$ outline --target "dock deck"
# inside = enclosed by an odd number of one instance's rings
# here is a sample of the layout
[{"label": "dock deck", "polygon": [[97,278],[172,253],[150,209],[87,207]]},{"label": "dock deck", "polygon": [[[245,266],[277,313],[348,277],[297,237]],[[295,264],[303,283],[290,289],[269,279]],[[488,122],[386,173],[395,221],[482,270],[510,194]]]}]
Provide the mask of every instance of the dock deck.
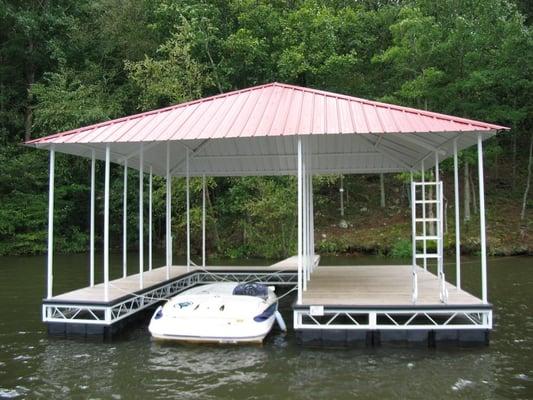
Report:
[{"label": "dock deck", "polygon": [[[321,266],[316,269],[308,283],[308,288],[303,294],[303,305],[330,305],[385,306],[413,306],[412,295],[412,265],[372,265],[370,266]],[[418,267],[418,298],[415,305],[427,305],[442,306],[439,296],[439,282],[437,276]],[[453,284],[447,283],[449,295],[447,305],[478,305],[482,304],[481,300],[465,291],[458,289]]]},{"label": "dock deck", "polygon": [[[408,265],[374,265],[370,266],[320,266],[315,269],[303,294],[302,303],[293,305],[294,328],[305,343],[328,340],[341,334],[342,341],[355,338],[368,340],[369,331],[373,339],[378,332],[381,341],[393,332],[395,337],[399,334],[427,341],[433,331],[446,338],[463,332],[478,332],[476,338],[483,337],[492,324],[492,308],[478,298],[448,283],[448,301],[442,302],[439,297],[439,279],[432,273],[418,267],[418,300],[413,304],[412,295],[412,267]],[[167,266],[143,272],[144,288],[140,289],[139,274],[111,280],[106,300],[104,284],[99,284],[57,295],[43,301],[43,320],[48,324],[50,333],[88,335],[117,330],[118,323],[163,300],[196,285],[222,281],[259,282],[267,284],[296,286],[297,282],[297,257],[292,257],[269,266],[211,266],[207,268],[198,267],[174,266],[169,267],[170,279],[167,279]],[[320,262],[317,255],[314,263]]]}]

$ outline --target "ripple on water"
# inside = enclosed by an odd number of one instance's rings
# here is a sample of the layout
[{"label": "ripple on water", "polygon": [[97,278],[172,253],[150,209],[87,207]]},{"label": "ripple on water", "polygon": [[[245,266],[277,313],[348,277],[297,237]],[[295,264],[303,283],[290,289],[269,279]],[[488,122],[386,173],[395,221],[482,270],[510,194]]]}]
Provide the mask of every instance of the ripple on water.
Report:
[{"label": "ripple on water", "polygon": [[452,385],[452,390],[457,391],[459,391],[464,389],[467,387],[472,386],[475,384],[471,381],[466,379],[461,378],[460,377],[454,385]]},{"label": "ripple on water", "polygon": [[4,398],[9,399],[13,398],[22,397],[26,395],[29,391],[30,390],[26,388],[21,386],[16,386],[15,389],[7,389],[0,387],[0,398]]},{"label": "ripple on water", "polygon": [[520,374],[515,375],[515,378],[526,381],[532,381],[532,379],[527,375],[523,373],[518,373]]}]

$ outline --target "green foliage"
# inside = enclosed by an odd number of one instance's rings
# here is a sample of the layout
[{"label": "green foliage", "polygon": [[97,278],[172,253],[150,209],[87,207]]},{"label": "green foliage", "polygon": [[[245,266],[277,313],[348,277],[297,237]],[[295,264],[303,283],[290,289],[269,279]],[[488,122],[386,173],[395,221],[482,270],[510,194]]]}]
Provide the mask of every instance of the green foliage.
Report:
[{"label": "green foliage", "polygon": [[408,258],[412,256],[412,245],[411,240],[405,239],[400,239],[393,243],[393,244],[390,251],[390,256],[394,258]]},{"label": "green foliage", "polygon": [[191,46],[189,42],[191,35],[190,26],[185,22],[177,33],[173,34],[171,38],[159,47],[157,51],[159,58],[155,59],[147,56],[141,61],[133,62],[126,60],[125,67],[129,77],[139,92],[139,107],[143,110],[153,109],[174,103],[178,103],[200,97],[203,88],[209,85],[211,81],[204,73],[205,67],[191,57]]},{"label": "green foliage", "polygon": [[[40,253],[46,249],[47,159],[45,152],[29,151],[15,145],[26,135],[36,137],[228,90],[278,80],[369,98],[373,98],[513,126],[513,132],[486,143],[486,160],[488,172],[513,150],[511,138],[517,142],[516,163],[524,160],[524,145],[532,125],[532,72],[531,7],[522,1],[498,0],[453,0],[365,1],[301,0],[288,2],[279,0],[210,1],[190,0],[98,0],[18,1],[0,1],[0,77],[0,254]],[[210,251],[234,257],[279,257],[294,253],[296,246],[295,184],[293,178],[208,178],[208,244]],[[58,156],[56,171],[56,246],[59,251],[83,251],[87,244],[88,160]],[[338,222],[339,176],[315,177],[315,207],[318,229]],[[111,228],[112,246],[120,245],[122,208],[122,169],[112,167]],[[173,180],[173,230],[177,250],[183,251],[185,224],[183,179]],[[379,198],[368,188],[373,178],[344,180],[352,207],[356,211]],[[165,189],[162,179],[154,179],[154,228],[156,244],[163,243]],[[191,179],[193,251],[200,252],[201,180]],[[330,237],[316,242],[322,252],[348,251],[352,245]],[[137,225],[137,185],[129,184],[129,227]],[[102,169],[97,167],[97,235],[101,234],[102,201]],[[461,154],[461,165],[477,163],[475,151],[467,150]],[[138,231],[132,227],[128,233],[130,246],[136,246]],[[401,174],[391,184],[405,185],[410,176]],[[398,241],[392,251],[402,254],[408,244]],[[399,202],[405,190],[397,189],[392,200]],[[450,169],[449,161],[441,166],[444,172]],[[522,169],[517,167],[518,178],[523,180]],[[138,174],[130,172],[131,184]]]}]

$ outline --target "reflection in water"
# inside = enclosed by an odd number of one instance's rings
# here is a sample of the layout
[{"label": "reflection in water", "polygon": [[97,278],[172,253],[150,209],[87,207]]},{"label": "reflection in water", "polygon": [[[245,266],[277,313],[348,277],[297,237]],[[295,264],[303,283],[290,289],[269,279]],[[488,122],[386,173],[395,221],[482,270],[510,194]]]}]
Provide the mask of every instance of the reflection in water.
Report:
[{"label": "reflection in water", "polygon": [[[460,398],[533,398],[533,274],[533,263],[527,258],[491,259],[489,279],[490,286],[489,297],[494,303],[495,326],[489,347],[477,348],[440,347],[436,349],[395,346],[365,349],[315,349],[298,347],[293,335],[274,331],[262,346],[231,346],[168,344],[153,342],[147,331],[147,324],[137,326],[121,339],[110,343],[48,338],[40,321],[40,302],[44,287],[43,258],[0,258],[0,398],[76,398],[233,399],[258,398],[335,399]],[[73,266],[85,265],[86,255],[57,257],[56,261],[59,290],[65,290],[83,285],[87,275]],[[479,265],[474,261],[464,265],[465,288],[474,292],[479,290]],[[286,296],[281,307],[290,326],[292,299]],[[378,263],[383,260],[356,258],[355,263]],[[113,266],[120,274],[120,263],[118,258]],[[342,259],[338,262],[354,263],[354,259]],[[449,268],[449,276],[453,277],[453,268]]]}]

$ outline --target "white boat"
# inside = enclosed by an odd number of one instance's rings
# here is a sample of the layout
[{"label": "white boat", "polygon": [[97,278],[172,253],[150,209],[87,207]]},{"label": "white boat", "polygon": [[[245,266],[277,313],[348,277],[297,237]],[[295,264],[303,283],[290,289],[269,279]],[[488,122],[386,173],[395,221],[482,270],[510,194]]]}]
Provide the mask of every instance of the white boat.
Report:
[{"label": "white boat", "polygon": [[149,330],[153,338],[163,340],[171,340],[195,342],[238,343],[262,342],[271,329],[275,320],[278,319],[283,330],[284,325],[277,308],[278,303],[274,288],[256,283],[223,282],[200,286],[187,290],[171,299],[156,310],[149,324]]}]

